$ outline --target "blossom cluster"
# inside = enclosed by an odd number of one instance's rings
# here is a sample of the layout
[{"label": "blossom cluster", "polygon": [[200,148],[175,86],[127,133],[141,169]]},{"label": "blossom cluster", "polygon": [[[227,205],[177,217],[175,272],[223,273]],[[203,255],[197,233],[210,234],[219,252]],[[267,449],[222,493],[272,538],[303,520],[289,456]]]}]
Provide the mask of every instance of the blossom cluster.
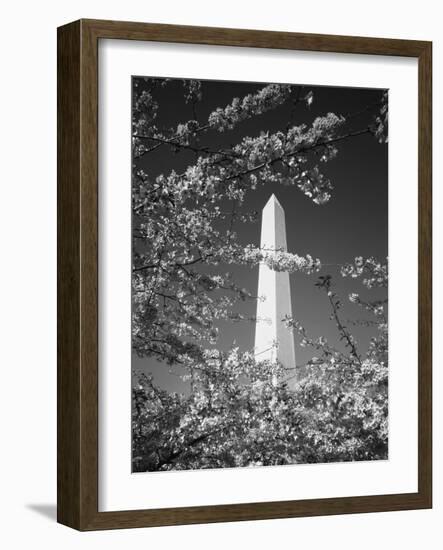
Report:
[{"label": "blossom cluster", "polygon": [[244,261],[255,265],[261,263],[266,264],[271,270],[278,271],[295,272],[300,271],[307,274],[311,274],[321,269],[321,263],[319,259],[315,259],[308,255],[304,257],[280,249],[272,250],[257,248],[250,245],[244,249]]},{"label": "blossom cluster", "polygon": [[345,264],[341,269],[341,273],[344,277],[349,276],[356,279],[364,274],[363,283],[367,288],[372,288],[376,287],[387,288],[388,284],[388,265],[378,261],[373,257],[365,259],[360,256],[355,258],[353,263]]},{"label": "blossom cluster", "polygon": [[228,130],[232,130],[238,123],[246,119],[263,113],[280,105],[287,100],[292,90],[292,86],[288,85],[270,84],[261,89],[258,93],[246,95],[243,99],[238,98],[234,98],[231,104],[223,108],[218,108],[209,115],[208,122],[210,127],[221,132]]}]

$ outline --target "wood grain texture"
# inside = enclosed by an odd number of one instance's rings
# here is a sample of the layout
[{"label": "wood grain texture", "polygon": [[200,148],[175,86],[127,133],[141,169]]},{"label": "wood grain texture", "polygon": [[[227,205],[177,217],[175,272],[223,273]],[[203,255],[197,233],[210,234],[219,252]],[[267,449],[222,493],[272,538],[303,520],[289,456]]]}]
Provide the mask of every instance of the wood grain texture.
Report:
[{"label": "wood grain texture", "polygon": [[80,43],[79,39],[80,23],[77,22],[58,30],[58,82],[57,126],[58,134],[57,169],[58,186],[57,209],[57,249],[58,259],[57,282],[57,324],[58,328],[57,405],[57,507],[58,521],[70,525],[79,525],[79,512],[81,500],[80,487],[80,416],[82,403],[80,397],[80,357],[79,340],[80,318],[80,274],[79,270],[80,254],[80,204],[80,73]]},{"label": "wood grain texture", "polygon": [[82,20],[83,24],[87,25],[91,32],[98,37],[103,38],[199,44],[297,50],[324,52],[349,53],[418,57],[427,43],[420,41],[329,35],[252,30],[171,25],[114,21]]},{"label": "wood grain texture", "polygon": [[419,493],[423,494],[432,508],[432,46],[430,42],[419,57],[419,108],[418,133],[419,137],[418,150],[418,209],[419,237],[418,262],[419,266],[418,311],[419,318],[418,323],[419,328],[418,343],[418,405],[419,409],[418,424],[418,445]]},{"label": "wood grain texture", "polygon": [[[432,50],[430,42],[261,31],[91,20],[81,20],[58,28],[58,522],[80,530],[108,529],[323,515],[428,508],[432,506],[432,383],[431,360],[432,309],[431,248],[432,243],[431,214],[432,119],[431,94]],[[98,512],[98,202],[98,41],[102,38],[296,50],[415,57],[419,59],[419,171],[419,353],[418,362],[419,484],[418,493],[291,501],[112,512]]]}]

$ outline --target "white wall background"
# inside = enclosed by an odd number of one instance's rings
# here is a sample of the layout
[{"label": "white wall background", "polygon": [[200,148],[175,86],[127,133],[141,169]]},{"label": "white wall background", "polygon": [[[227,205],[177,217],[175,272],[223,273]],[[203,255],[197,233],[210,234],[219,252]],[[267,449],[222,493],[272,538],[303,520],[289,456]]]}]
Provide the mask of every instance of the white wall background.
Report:
[{"label": "white wall background", "polygon": [[[279,0],[261,3],[256,0],[226,0],[222,2],[166,0],[162,2],[79,0],[68,4],[44,0],[34,2],[17,0],[2,6],[0,130],[1,134],[0,189],[4,195],[0,201],[0,234],[2,259],[0,273],[0,356],[1,456],[0,512],[2,519],[0,539],[8,548],[44,547],[48,549],[95,548],[100,544],[109,548],[153,547],[187,549],[239,547],[269,548],[288,547],[341,549],[439,548],[442,540],[443,500],[441,466],[443,457],[442,382],[441,366],[443,321],[441,304],[443,204],[441,153],[442,149],[443,43],[439,3],[432,0],[422,2],[374,0],[369,2],[314,0],[302,2]],[[81,17],[293,31],[434,40],[434,188],[435,310],[434,323],[435,497],[433,511],[420,511],[148,529],[94,533],[78,533],[55,523],[56,415],[56,27]]]}]

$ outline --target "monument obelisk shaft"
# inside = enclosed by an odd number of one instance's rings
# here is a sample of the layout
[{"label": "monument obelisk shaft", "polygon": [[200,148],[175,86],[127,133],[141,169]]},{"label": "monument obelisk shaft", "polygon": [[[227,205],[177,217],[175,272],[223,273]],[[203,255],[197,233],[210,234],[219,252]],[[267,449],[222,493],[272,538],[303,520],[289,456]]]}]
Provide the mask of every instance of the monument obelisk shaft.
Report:
[{"label": "monument obelisk shaft", "polygon": [[[295,358],[294,341],[292,331],[287,328],[283,320],[286,315],[292,316],[291,293],[290,288],[289,273],[272,270],[264,264],[259,265],[258,297],[265,297],[264,301],[259,299],[257,303],[257,316],[255,336],[255,353],[258,360],[265,360],[278,361],[288,368],[295,367]],[[278,249],[287,251],[285,216],[283,208],[273,193],[262,212],[261,240],[261,247],[270,251]],[[278,344],[277,348],[273,347],[274,341]]]}]

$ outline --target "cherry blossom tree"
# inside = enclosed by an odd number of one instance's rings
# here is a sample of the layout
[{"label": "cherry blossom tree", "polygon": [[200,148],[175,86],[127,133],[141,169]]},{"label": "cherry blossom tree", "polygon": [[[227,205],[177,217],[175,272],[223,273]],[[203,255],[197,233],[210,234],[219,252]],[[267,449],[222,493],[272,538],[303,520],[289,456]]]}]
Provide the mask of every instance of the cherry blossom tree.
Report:
[{"label": "cherry blossom tree", "polygon": [[[297,319],[285,319],[289,330],[297,330],[304,345],[312,347],[317,356],[305,364],[302,377],[287,371],[279,364],[257,360],[252,351],[244,352],[233,346],[228,352],[216,349],[219,322],[240,318],[234,307],[241,301],[259,299],[232,279],[230,265],[258,266],[261,262],[278,271],[300,272],[313,277],[321,268],[321,260],[291,252],[268,250],[239,241],[235,228],[239,224],[252,223],[258,213],[245,211],[246,197],[260,186],[271,183],[294,187],[321,207],[326,207],[334,187],[321,168],[339,154],[340,143],[370,133],[379,143],[387,142],[387,95],[381,92],[378,104],[370,106],[373,122],[361,128],[349,128],[351,116],[331,113],[315,118],[311,124],[289,125],[286,129],[243,138],[227,147],[205,145],[205,136],[230,133],[245,121],[290,102],[293,110],[309,107],[315,99],[313,92],[299,86],[271,84],[211,112],[205,121],[198,118],[196,112],[204,90],[200,81],[183,81],[183,98],[195,115],[189,121],[165,128],[158,123],[159,102],[155,99],[157,89],[170,85],[168,79],[134,79],[132,132],[133,136],[133,309],[132,332],[133,350],[141,357],[154,357],[165,365],[179,367],[184,380],[190,383],[190,393],[170,393],[158,387],[150,375],[136,375],[133,390],[133,467],[135,471],[202,468],[374,459],[387,457],[387,301],[367,300],[354,293],[348,297],[352,303],[373,315],[375,335],[364,357],[340,313],[341,304],[330,276],[322,276],[316,285],[328,301],[332,318],[346,352],[333,348],[324,338],[311,339]],[[362,279],[365,288],[387,288],[387,266],[373,259],[356,258],[353,263],[342,267],[342,276]],[[161,148],[173,158],[185,153],[192,154],[194,161],[179,171],[173,168],[154,177],[141,167],[142,159]]]}]

